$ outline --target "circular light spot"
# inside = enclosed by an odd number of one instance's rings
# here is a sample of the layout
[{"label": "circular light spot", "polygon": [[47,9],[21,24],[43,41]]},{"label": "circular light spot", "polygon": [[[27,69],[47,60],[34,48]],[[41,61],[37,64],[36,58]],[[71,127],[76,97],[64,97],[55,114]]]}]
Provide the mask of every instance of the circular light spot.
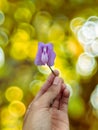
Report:
[{"label": "circular light spot", "polygon": [[76,33],[77,33],[77,32],[82,25],[84,24],[85,20],[84,18],[79,17],[72,19],[72,20],[70,24],[70,27],[73,32]]},{"label": "circular light spot", "polygon": [[87,20],[87,21],[91,21],[97,23],[98,23],[98,17],[96,16],[90,16]]},{"label": "circular light spot", "polygon": [[[85,53],[83,53],[80,56],[78,60],[79,66],[81,66],[86,69],[88,68],[88,69],[91,69],[91,68],[95,62],[95,59],[92,57],[89,56],[88,54]],[[89,67],[89,68],[88,67]]]},{"label": "circular light spot", "polygon": [[93,107],[98,110],[98,84],[92,93],[90,99],[90,101]]},{"label": "circular light spot", "polygon": [[52,16],[50,15],[51,14],[45,11],[41,11],[37,13],[34,20],[34,24],[37,29],[38,29],[42,26],[40,25],[47,24],[45,25],[50,25],[51,19],[52,21]]},{"label": "circular light spot", "polygon": [[82,29],[84,36],[88,38],[89,39],[94,39],[96,37],[96,33],[94,32],[95,30],[95,23],[93,22],[86,22],[83,27]]},{"label": "circular light spot", "polygon": [[19,24],[18,28],[21,30],[23,30],[27,32],[28,34],[28,36],[29,34],[31,38],[35,36],[35,30],[34,26],[28,23],[25,23],[23,22]]},{"label": "circular light spot", "polygon": [[26,59],[28,55],[28,51],[30,46],[30,42],[27,42],[30,40],[30,36],[28,32],[26,30],[20,29],[18,28],[15,33],[12,37],[11,42],[12,43],[11,46],[10,53],[13,58],[17,60],[22,60]]},{"label": "circular light spot", "polygon": [[90,21],[95,23],[95,29],[97,38],[98,36],[98,17],[96,16],[93,16],[89,17],[87,21]]},{"label": "circular light spot", "polygon": [[19,42],[14,42],[16,43],[12,44],[10,51],[10,55],[15,59],[18,60],[25,60],[28,56],[28,52],[30,44],[29,42],[24,42],[26,41],[22,42],[24,41],[17,41]]},{"label": "circular light spot", "polygon": [[30,88],[29,86],[31,93],[34,95],[32,96],[36,96],[36,95],[42,86],[43,82],[39,80],[34,80],[30,83]]},{"label": "circular light spot", "polygon": [[9,107],[9,111],[13,116],[18,117],[22,117],[25,113],[26,109],[25,105],[21,102],[19,101],[14,101],[10,103]]},{"label": "circular light spot", "polygon": [[96,37],[96,24],[93,22],[89,22],[91,21],[87,22],[86,22],[80,29],[77,34],[79,42],[84,45],[92,44],[92,42]]},{"label": "circular light spot", "polygon": [[91,47],[94,55],[97,56],[98,56],[98,39],[95,39],[92,44]]},{"label": "circular light spot", "polygon": [[47,65],[43,66],[38,66],[39,73],[40,72],[43,74],[49,74],[51,72]]},{"label": "circular light spot", "polygon": [[1,126],[3,126],[4,127],[9,125],[10,124],[15,124],[16,123],[18,119],[10,114],[9,109],[8,111],[8,107],[4,107],[3,109],[2,107],[1,113],[0,117],[1,116],[0,120],[1,118]]},{"label": "circular light spot", "polygon": [[3,51],[1,47],[0,48],[0,68],[4,65],[5,61],[5,56]]},{"label": "circular light spot", "polygon": [[15,31],[15,32],[11,39],[11,42],[14,43],[21,41],[25,42],[26,41],[30,40],[30,38],[29,34],[26,30],[19,28]]},{"label": "circular light spot", "polygon": [[0,29],[0,45],[4,46],[8,44],[8,36],[5,32]]},{"label": "circular light spot", "polygon": [[16,16],[14,16],[16,20],[16,21],[29,22],[30,22],[31,18],[32,18],[32,14],[30,10],[28,8],[22,7],[20,7],[16,10],[15,15]]},{"label": "circular light spot", "polygon": [[15,100],[22,100],[23,96],[23,92],[19,87],[13,86],[11,87],[10,87],[6,90],[5,95],[6,99],[10,102],[14,101]]},{"label": "circular light spot", "polygon": [[5,16],[3,12],[0,10],[0,25],[2,25],[3,24],[5,20]]},{"label": "circular light spot", "polygon": [[94,57],[94,52],[93,54],[92,47],[91,48],[92,44],[89,45],[85,45],[84,47],[84,51],[90,55],[92,57]]},{"label": "circular light spot", "polygon": [[78,73],[84,76],[87,76],[91,74],[95,68],[96,66],[96,61],[94,57],[92,57],[87,53],[82,53],[79,57],[77,64],[77,67],[76,65]]},{"label": "circular light spot", "polygon": [[48,34],[48,40],[51,41],[63,41],[65,37],[65,33],[63,29],[60,25],[56,24],[53,24],[50,28]]}]

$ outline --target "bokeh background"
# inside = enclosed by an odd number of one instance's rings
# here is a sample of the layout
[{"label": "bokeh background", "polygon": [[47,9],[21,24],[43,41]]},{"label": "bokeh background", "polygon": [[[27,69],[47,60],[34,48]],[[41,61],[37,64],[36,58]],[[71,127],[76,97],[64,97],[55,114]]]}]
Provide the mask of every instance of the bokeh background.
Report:
[{"label": "bokeh background", "polygon": [[51,42],[54,46],[54,49],[56,53],[56,59],[54,64],[53,69],[58,69],[61,75],[64,79],[71,94],[70,95],[69,107],[68,109],[70,124],[70,130],[98,130],[98,38],[98,0],[0,0],[0,130],[22,130],[23,119],[26,110],[29,104],[35,96],[39,90],[41,86],[45,81],[50,72],[49,68],[46,66],[42,66],[38,67],[34,65],[34,61],[36,54],[39,40],[45,43]]}]

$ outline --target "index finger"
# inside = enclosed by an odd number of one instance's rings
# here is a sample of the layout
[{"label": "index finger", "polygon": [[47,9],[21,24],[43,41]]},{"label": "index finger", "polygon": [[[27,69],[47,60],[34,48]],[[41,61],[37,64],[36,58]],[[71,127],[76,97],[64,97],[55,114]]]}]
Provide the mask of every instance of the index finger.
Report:
[{"label": "index finger", "polygon": [[52,84],[54,80],[55,77],[59,75],[59,74],[58,70],[54,70],[55,75],[52,73],[49,75],[46,81],[38,93],[34,100],[34,101],[40,98],[48,89]]}]

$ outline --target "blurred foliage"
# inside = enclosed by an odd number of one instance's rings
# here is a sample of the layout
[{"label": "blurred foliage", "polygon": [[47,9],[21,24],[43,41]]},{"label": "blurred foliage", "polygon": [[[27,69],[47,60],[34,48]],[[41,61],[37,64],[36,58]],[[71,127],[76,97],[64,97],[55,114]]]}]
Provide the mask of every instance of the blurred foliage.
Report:
[{"label": "blurred foliage", "polygon": [[[81,59],[84,60],[79,63],[82,67],[77,69],[77,62],[80,58],[79,57],[84,51],[83,46],[79,42],[76,35],[72,32],[73,30],[77,31],[77,26],[83,24],[86,19],[91,16],[98,16],[98,0],[0,0],[0,130],[22,130],[23,118],[27,107],[39,90],[42,85],[45,81],[47,77],[50,72],[46,66],[38,67],[34,65],[34,61],[36,54],[39,40],[46,43],[50,42],[54,45],[54,49],[56,53],[56,57],[55,64],[53,69],[58,69],[61,75],[64,79],[68,86],[71,91],[71,95],[69,103],[69,110],[70,130],[98,130],[98,108],[94,108],[90,101],[93,90],[95,91],[96,86],[98,83],[98,57],[95,57],[93,60],[95,64],[93,70],[86,76],[78,72],[80,68],[83,73],[86,70],[89,65],[93,65],[90,58]],[[98,91],[91,101],[95,100],[94,103],[98,102]],[[82,17],[77,19],[72,22],[72,20],[77,17]]]}]

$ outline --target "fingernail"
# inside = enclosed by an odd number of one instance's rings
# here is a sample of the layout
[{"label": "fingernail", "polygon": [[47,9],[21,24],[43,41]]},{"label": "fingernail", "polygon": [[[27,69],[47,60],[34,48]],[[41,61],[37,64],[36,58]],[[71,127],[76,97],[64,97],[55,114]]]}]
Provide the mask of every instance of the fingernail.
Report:
[{"label": "fingernail", "polygon": [[54,70],[54,72],[56,75],[57,77],[59,75],[59,71],[58,70]]},{"label": "fingernail", "polygon": [[58,77],[57,76],[54,80],[53,84],[58,85],[60,82],[60,78]]}]

